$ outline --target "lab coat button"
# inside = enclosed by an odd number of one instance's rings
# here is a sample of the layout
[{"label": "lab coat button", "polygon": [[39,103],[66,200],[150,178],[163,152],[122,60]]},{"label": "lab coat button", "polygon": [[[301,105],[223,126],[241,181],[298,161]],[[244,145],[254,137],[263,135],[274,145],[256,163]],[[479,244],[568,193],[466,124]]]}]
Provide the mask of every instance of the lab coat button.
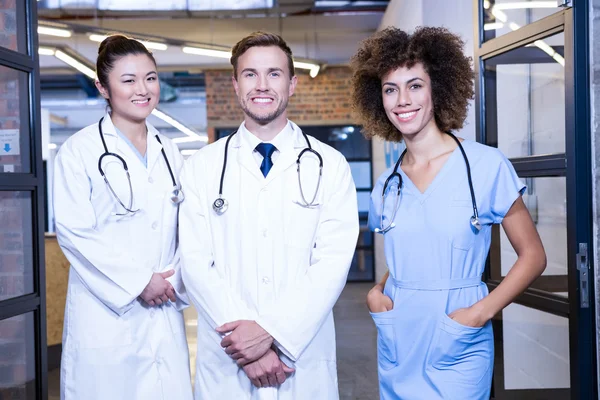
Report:
[{"label": "lab coat button", "polygon": [[152,177],[149,177],[148,180],[148,182],[152,184],[154,181]]},{"label": "lab coat button", "polygon": [[266,229],[265,228],[262,232],[263,237],[267,237],[268,235],[268,230]]},{"label": "lab coat button", "polygon": [[265,276],[265,277],[262,278],[263,285],[264,284],[268,284],[270,282],[269,278]]},{"label": "lab coat button", "polygon": [[152,318],[154,317],[155,311],[153,310],[151,310],[150,315],[151,319]]},{"label": "lab coat button", "polygon": [[152,229],[155,230],[157,229],[158,225],[158,223],[157,222],[153,222],[152,225]]}]

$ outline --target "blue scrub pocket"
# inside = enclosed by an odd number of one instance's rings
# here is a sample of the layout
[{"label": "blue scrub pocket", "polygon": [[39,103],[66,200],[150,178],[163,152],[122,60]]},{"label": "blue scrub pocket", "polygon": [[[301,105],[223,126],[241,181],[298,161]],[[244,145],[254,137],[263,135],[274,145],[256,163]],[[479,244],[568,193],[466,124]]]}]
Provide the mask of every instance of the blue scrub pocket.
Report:
[{"label": "blue scrub pocket", "polygon": [[462,383],[469,385],[478,385],[488,374],[493,362],[493,338],[490,321],[483,327],[478,328],[465,326],[453,320],[444,313],[439,321],[437,333],[437,340],[432,348],[430,360],[433,375],[432,379],[448,382]]},{"label": "blue scrub pocket", "polygon": [[396,346],[395,344],[396,338],[394,324],[394,319],[388,317],[390,313],[394,311],[393,310],[381,313],[371,313],[378,332],[377,340],[378,356],[378,363],[380,368],[384,370],[390,370],[398,365]]}]

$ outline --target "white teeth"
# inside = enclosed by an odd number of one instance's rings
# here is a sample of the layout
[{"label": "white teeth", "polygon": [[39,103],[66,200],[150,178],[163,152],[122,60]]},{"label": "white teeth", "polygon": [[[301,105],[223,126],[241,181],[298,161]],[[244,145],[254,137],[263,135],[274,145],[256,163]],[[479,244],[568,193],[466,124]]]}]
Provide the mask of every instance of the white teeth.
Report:
[{"label": "white teeth", "polygon": [[143,100],[134,100],[133,103],[138,104],[142,104],[147,103],[150,101],[147,99]]},{"label": "white teeth", "polygon": [[398,114],[399,117],[404,119],[409,118],[415,115],[416,113],[416,111],[412,111],[414,112],[402,113]]},{"label": "white teeth", "polygon": [[253,99],[253,102],[262,103],[267,103],[272,102],[272,99],[264,98],[257,98]]}]

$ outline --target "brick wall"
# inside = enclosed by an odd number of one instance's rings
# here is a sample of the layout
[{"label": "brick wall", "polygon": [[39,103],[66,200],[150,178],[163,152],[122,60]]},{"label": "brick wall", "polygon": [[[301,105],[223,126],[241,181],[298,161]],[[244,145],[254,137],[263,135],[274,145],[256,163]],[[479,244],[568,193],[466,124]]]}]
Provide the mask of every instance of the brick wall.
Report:
[{"label": "brick wall", "polygon": [[[291,98],[288,107],[288,117],[297,124],[314,125],[343,124],[353,122],[350,106],[350,83],[351,73],[349,67],[329,67],[320,73],[313,79],[301,71],[297,71],[298,77],[298,82],[295,93]],[[244,118],[231,82],[232,69],[225,70],[205,70],[207,109],[208,131],[210,136],[215,128],[237,126]]]},{"label": "brick wall", "polygon": [[18,43],[17,41],[16,18],[16,0],[0,0],[0,46],[12,50],[17,50]]}]

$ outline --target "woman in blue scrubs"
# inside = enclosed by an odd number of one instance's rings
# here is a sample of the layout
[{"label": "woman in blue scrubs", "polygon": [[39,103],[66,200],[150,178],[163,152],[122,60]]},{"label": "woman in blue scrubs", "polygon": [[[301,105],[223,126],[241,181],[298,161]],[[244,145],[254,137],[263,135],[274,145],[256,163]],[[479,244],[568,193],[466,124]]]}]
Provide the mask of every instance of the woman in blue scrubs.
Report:
[{"label": "woman in blue scrubs", "polygon": [[[403,141],[407,148],[396,164],[379,178],[372,193],[369,219],[370,229],[383,234],[386,260],[389,270],[384,279],[369,292],[367,302],[378,331],[378,367],[381,399],[430,400],[438,399],[483,400],[490,397],[494,352],[491,318],[509,304],[543,272],[546,264],[545,252],[531,217],[521,198],[525,187],[504,155],[495,148],[455,137],[451,132],[462,128],[473,93],[473,75],[470,58],[464,56],[462,39],[443,28],[421,27],[412,34],[391,27],[364,41],[353,59],[353,106],[367,135],[395,142]],[[490,294],[481,279],[489,249],[493,224],[501,224],[518,256],[517,261],[499,286]]]}]

